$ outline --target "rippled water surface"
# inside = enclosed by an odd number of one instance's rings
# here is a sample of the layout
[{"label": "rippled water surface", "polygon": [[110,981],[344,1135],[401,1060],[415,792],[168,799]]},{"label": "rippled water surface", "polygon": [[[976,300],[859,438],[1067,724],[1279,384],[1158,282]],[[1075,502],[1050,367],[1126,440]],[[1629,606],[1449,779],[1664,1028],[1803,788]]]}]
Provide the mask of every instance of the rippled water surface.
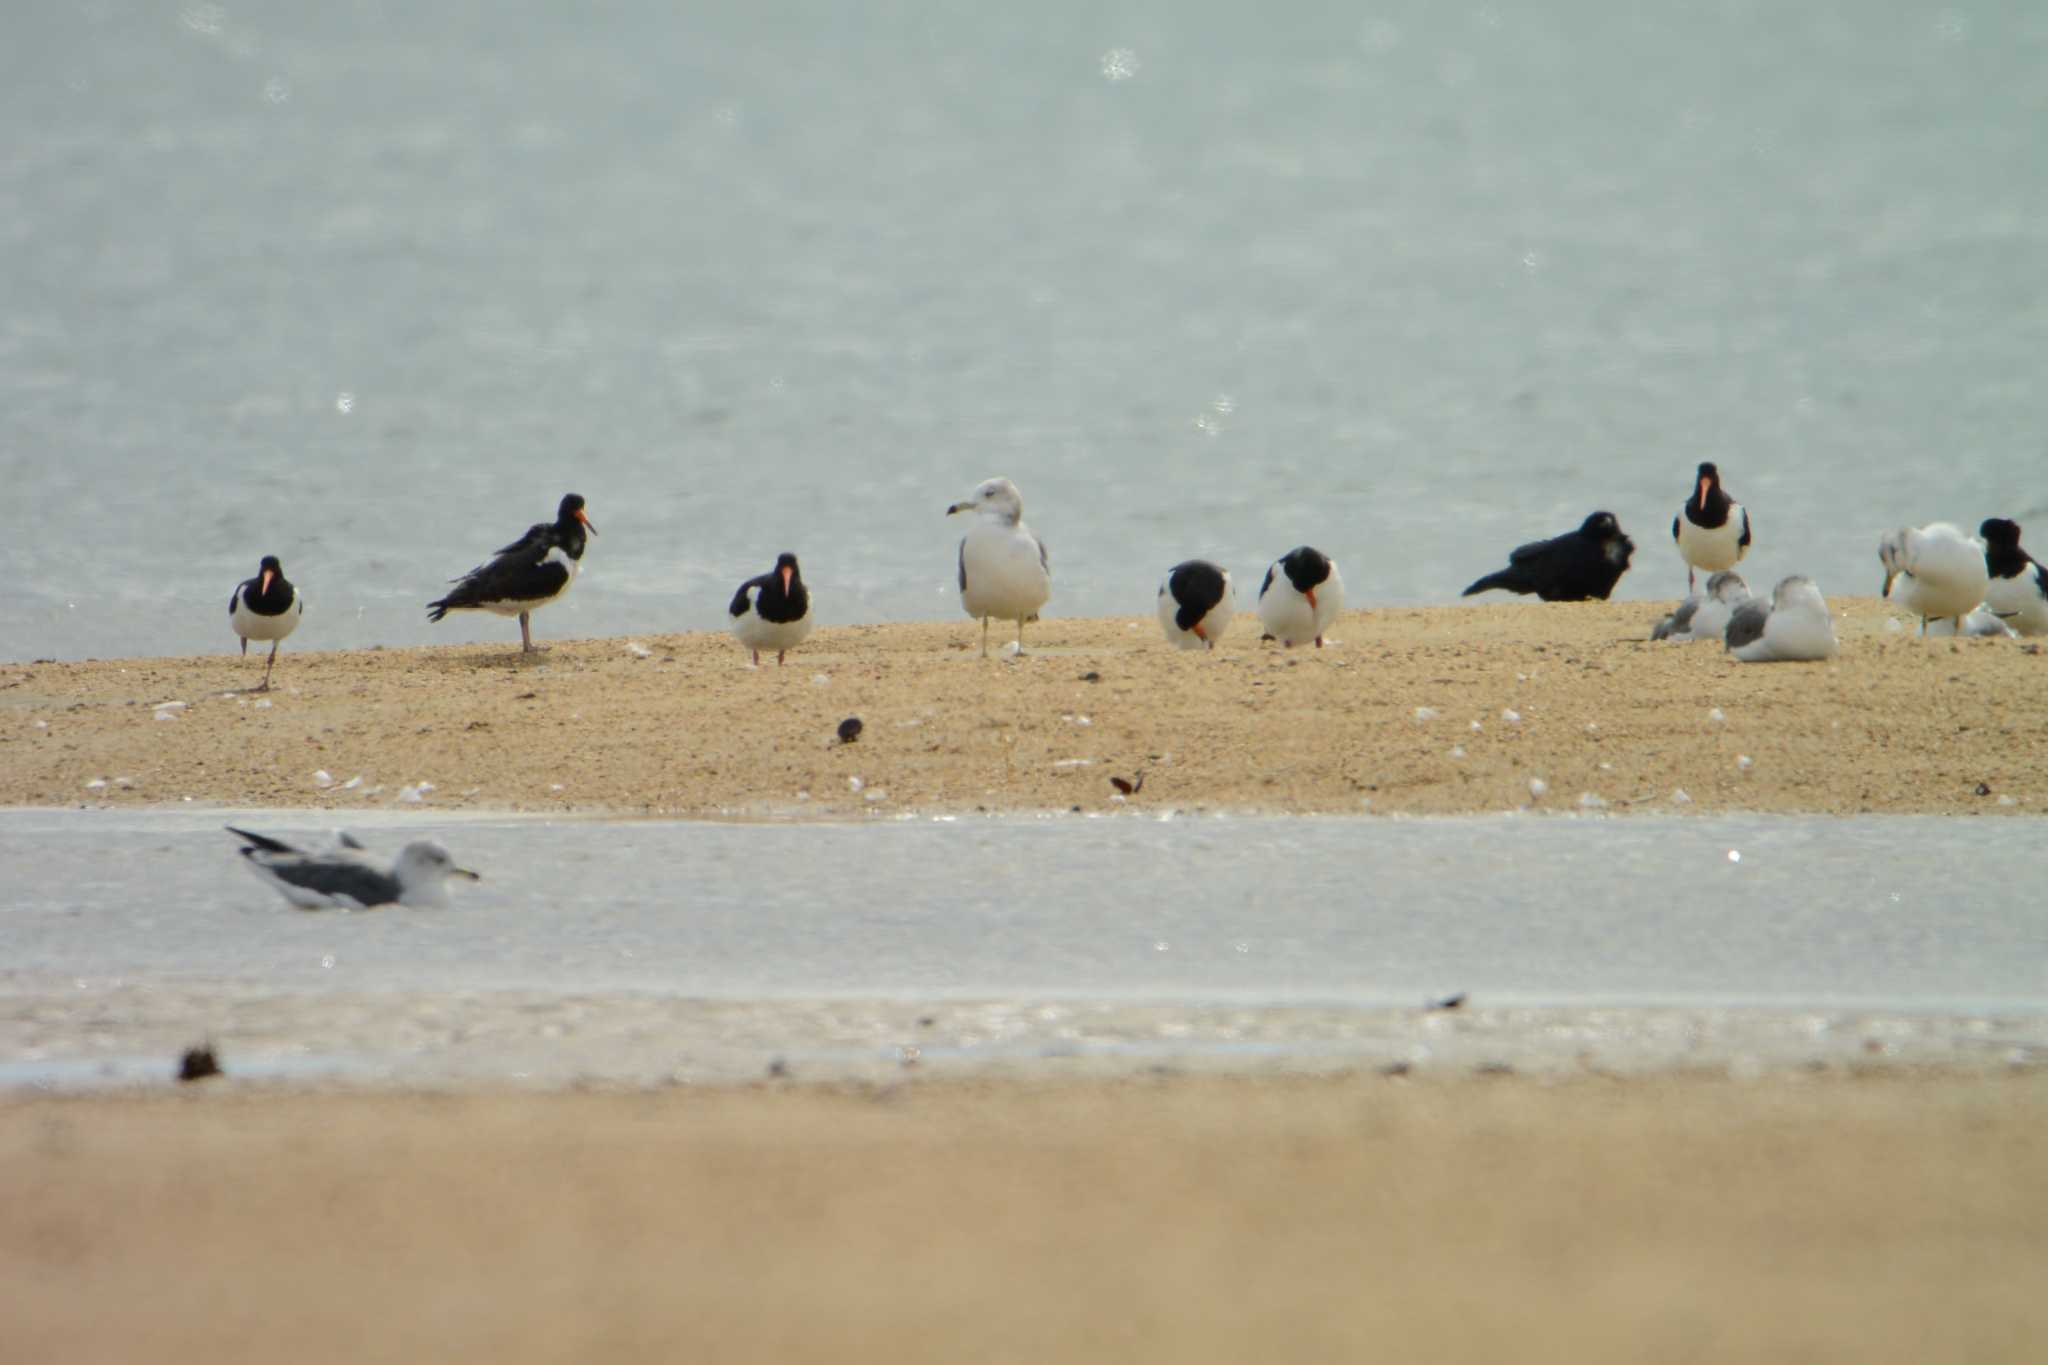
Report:
[{"label": "rippled water surface", "polygon": [[[2026,891],[2048,875],[2048,847],[2029,822],[1919,818],[1018,819],[781,826],[367,816],[353,826],[376,849],[431,835],[486,875],[445,910],[299,913],[238,866],[224,819],[317,844],[332,836],[299,813],[20,811],[0,815],[0,863],[22,874],[0,902],[0,1079],[65,1079],[82,1068],[135,1066],[208,1033],[283,1073],[422,1078],[752,1076],[779,1057],[833,1069],[912,1059],[963,1064],[1164,1059],[1226,1064],[1425,1057],[1554,1066],[1596,1055],[1618,1066],[1802,1058],[1897,1046],[1915,1057],[2048,1045],[2048,925]],[[1462,993],[1462,1010],[1428,1013],[1419,1006]]]},{"label": "rippled water surface", "polygon": [[1339,558],[1356,604],[1445,601],[1515,544],[1611,507],[1642,546],[1623,596],[1669,597],[1683,581],[1663,534],[1697,460],[1719,459],[1759,529],[1753,577],[1808,571],[1830,592],[1876,590],[1876,534],[1902,521],[2040,518],[2048,343],[2047,7],[2020,3],[1394,4],[937,6],[181,4],[17,6],[0,47],[0,468],[15,531],[0,542],[0,657],[181,653],[228,647],[226,594],[275,551],[311,603],[296,647],[509,638],[503,621],[424,622],[439,585],[580,490],[602,532],[578,589],[539,620],[543,636],[712,627],[737,581],[799,550],[827,622],[950,616],[953,530],[940,511],[989,473],[1014,476],[1053,554],[1058,615],[1143,611],[1165,566],[1200,552],[1249,575],[1301,540]]}]

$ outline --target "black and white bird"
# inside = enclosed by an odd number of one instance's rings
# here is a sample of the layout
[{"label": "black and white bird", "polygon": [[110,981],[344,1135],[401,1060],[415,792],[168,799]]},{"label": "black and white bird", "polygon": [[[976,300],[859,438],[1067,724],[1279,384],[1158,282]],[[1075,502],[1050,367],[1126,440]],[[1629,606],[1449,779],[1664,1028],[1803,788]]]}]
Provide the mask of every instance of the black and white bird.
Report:
[{"label": "black and white bird", "polygon": [[1320,649],[1327,629],[1344,608],[1344,585],[1336,563],[1317,549],[1305,545],[1294,548],[1270,566],[1262,582],[1257,601],[1257,612],[1266,636],[1289,648],[1311,641]]},{"label": "black and white bird", "polygon": [[456,587],[442,598],[428,604],[430,621],[437,622],[453,610],[483,610],[520,619],[523,652],[535,651],[530,629],[530,613],[562,596],[575,581],[586,544],[586,534],[597,534],[585,513],[585,499],[572,492],[562,498],[555,522],[534,524],[521,537],[455,581]]},{"label": "black and white bird", "polygon": [[949,505],[947,515],[971,511],[977,516],[958,547],[958,576],[963,610],[983,623],[982,656],[987,657],[989,624],[992,618],[1017,621],[1016,652],[1022,654],[1023,625],[1035,619],[1050,595],[1051,581],[1047,548],[1022,520],[1022,494],[1008,478],[993,478],[982,482],[968,499]]},{"label": "black and white bird", "polygon": [[1791,661],[1817,661],[1833,657],[1838,647],[1827,604],[1812,579],[1796,574],[1779,581],[1768,604],[1754,599],[1739,606],[1733,613],[1725,634],[1726,648],[1740,662]]},{"label": "black and white bird", "polygon": [[2028,637],[2048,634],[2048,570],[2020,546],[2021,526],[2008,519],[1994,518],[1983,521],[1979,532],[1985,544],[1989,581],[1985,595],[1985,606],[2017,634]]},{"label": "black and white bird", "polygon": [[811,631],[810,600],[795,553],[780,553],[773,570],[742,583],[729,605],[732,634],[752,652],[752,663],[758,667],[762,650],[775,650],[779,667],[787,650],[802,642]]},{"label": "black and white bird", "polygon": [[1734,610],[1750,600],[1752,596],[1744,579],[1732,569],[1710,575],[1702,592],[1691,594],[1653,629],[1652,639],[1683,643],[1707,639],[1722,639]]},{"label": "black and white bird", "polygon": [[1623,533],[1613,513],[1597,511],[1587,516],[1578,529],[1549,539],[1519,546],[1510,552],[1508,567],[1472,582],[1461,595],[1468,596],[1494,589],[1503,589],[1520,594],[1536,594],[1543,601],[1605,600],[1630,564],[1634,542]]},{"label": "black and white bird", "polygon": [[1886,571],[1881,595],[1892,598],[1921,619],[1921,633],[1925,635],[1932,620],[1953,619],[1960,630],[1963,619],[1984,602],[1990,582],[1986,546],[1949,523],[1939,522],[1920,528],[1900,528],[1882,537],[1879,554]]},{"label": "black and white bird", "polygon": [[451,876],[480,881],[479,873],[457,866],[445,848],[429,840],[408,843],[388,869],[371,860],[354,839],[344,835],[333,850],[306,852],[276,839],[234,827],[226,829],[246,842],[239,851],[253,873],[279,891],[293,905],[302,909],[366,909],[393,903],[416,907],[439,907],[448,904],[445,883]]},{"label": "black and white bird", "polygon": [[267,555],[260,560],[258,576],[240,583],[230,597],[229,614],[232,627],[241,640],[241,653],[246,656],[249,640],[271,641],[263,682],[252,691],[268,691],[278,645],[296,629],[303,615],[303,602],[294,586],[284,576],[277,556]]},{"label": "black and white bird", "polygon": [[1181,649],[1214,649],[1231,624],[1236,608],[1231,573],[1212,562],[1195,558],[1172,567],[1162,582],[1157,597],[1157,614],[1167,641]]},{"label": "black and white bird", "polygon": [[1731,568],[1745,556],[1753,540],[1747,511],[1731,499],[1722,488],[1716,464],[1704,461],[1697,467],[1695,488],[1672,523],[1672,535],[1679,551],[1688,566],[1688,592],[1693,591],[1697,571],[1714,572]]}]

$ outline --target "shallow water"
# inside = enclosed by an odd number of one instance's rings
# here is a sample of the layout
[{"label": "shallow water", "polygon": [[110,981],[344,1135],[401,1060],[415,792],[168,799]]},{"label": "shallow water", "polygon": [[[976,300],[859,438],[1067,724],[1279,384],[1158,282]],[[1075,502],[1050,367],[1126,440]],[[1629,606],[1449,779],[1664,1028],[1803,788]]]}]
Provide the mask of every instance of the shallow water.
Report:
[{"label": "shallow water", "polygon": [[[2025,823],[1924,818],[998,819],[785,825],[367,815],[350,826],[385,853],[411,837],[436,837],[488,878],[436,911],[299,913],[238,867],[226,820],[316,844],[331,836],[300,812],[11,811],[0,815],[0,864],[21,872],[0,904],[0,1083],[155,1075],[178,1048],[211,1034],[248,1074],[412,1081],[727,1078],[761,1074],[775,1059],[813,1075],[918,1066],[1350,1065],[1364,1062],[1512,1067],[1797,1064],[1880,1054],[1911,1061],[2034,1055],[2048,1044],[2048,926],[2022,892],[2048,875],[2048,845]],[[1462,992],[1455,1013],[1417,1007]]]},{"label": "shallow water", "polygon": [[1696,461],[1716,458],[1756,517],[1755,581],[1803,570],[1832,593],[1875,591],[1877,534],[1907,520],[2037,517],[2048,345],[2047,7],[2020,3],[1690,4],[1293,5],[1280,23],[1254,7],[1198,2],[946,7],[622,3],[563,11],[487,5],[93,3],[10,13],[0,67],[0,479],[20,529],[0,541],[0,658],[226,650],[228,591],[275,551],[311,604],[290,649],[513,638],[493,617],[426,625],[423,603],[575,488],[602,530],[580,586],[536,623],[543,638],[713,627],[737,582],[797,549],[826,623],[953,616],[953,528],[939,512],[990,473],[1014,476],[1054,556],[1053,616],[1144,612],[1166,566],[1205,553],[1252,581],[1275,554],[1310,540],[1341,561],[1354,605],[1445,601],[1516,544],[1611,507],[1641,547],[1622,596],[1670,597],[1685,580],[1665,533]]}]

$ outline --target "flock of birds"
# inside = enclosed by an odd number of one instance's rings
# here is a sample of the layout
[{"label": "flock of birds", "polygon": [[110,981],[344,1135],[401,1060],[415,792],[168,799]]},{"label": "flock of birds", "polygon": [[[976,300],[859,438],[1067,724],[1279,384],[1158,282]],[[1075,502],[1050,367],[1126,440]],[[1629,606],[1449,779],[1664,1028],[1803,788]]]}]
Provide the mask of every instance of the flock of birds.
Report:
[{"label": "flock of birds", "polygon": [[[1767,601],[1756,599],[1735,569],[1753,544],[1749,513],[1726,493],[1714,463],[1703,463],[1672,525],[1672,538],[1688,569],[1688,596],[1652,630],[1652,639],[1683,642],[1718,638],[1738,661],[1815,660],[1833,657],[1837,647],[1827,603],[1810,577],[1782,578]],[[1992,517],[1974,539],[1947,522],[1900,529],[1882,536],[1883,594],[1921,618],[1921,633],[2048,635],[2048,571],[2021,547],[2018,523]],[[231,829],[246,842],[240,851],[251,868],[301,908],[440,904],[448,877],[477,878],[431,841],[410,843],[387,870],[346,835],[331,851],[307,852],[266,836]],[[982,654],[986,658],[992,621],[1016,622],[1016,652],[1051,594],[1050,556],[1044,543],[1024,522],[1022,495],[1008,478],[991,478],[945,510],[974,517],[957,548],[958,587],[964,612],[982,622]],[[519,618],[523,651],[534,651],[530,614],[565,594],[575,580],[590,536],[596,535],[579,494],[564,495],[554,521],[535,524],[427,606],[431,622],[452,611],[479,610]],[[1499,589],[1554,601],[1605,600],[1629,567],[1635,546],[1612,513],[1597,510],[1572,532],[1515,548],[1506,567],[1472,582],[1463,596]],[[1344,603],[1344,583],[1334,560],[1305,544],[1275,559],[1261,582],[1255,608],[1266,640],[1319,647]],[[795,554],[784,552],[770,571],[742,582],[729,605],[730,629],[757,667],[765,650],[779,662],[812,631],[810,598]],[[1190,559],[1169,569],[1158,590],[1157,614],[1166,641],[1180,648],[1213,650],[1228,631],[1237,609],[1231,573],[1208,559]],[[268,689],[279,643],[297,628],[305,604],[272,554],[230,598],[229,615],[245,656],[251,639],[272,645],[260,691]]]}]

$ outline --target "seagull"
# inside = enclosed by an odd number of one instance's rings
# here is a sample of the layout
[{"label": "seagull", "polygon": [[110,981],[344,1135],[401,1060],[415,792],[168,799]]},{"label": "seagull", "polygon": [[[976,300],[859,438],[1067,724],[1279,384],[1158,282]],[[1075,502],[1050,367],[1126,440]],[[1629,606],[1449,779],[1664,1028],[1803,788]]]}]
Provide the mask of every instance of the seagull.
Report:
[{"label": "seagull", "polygon": [[1989,581],[1985,596],[1986,606],[2020,636],[2048,635],[2048,570],[2019,545],[2021,527],[2010,519],[1994,518],[1983,521],[1979,532],[1985,543]]},{"label": "seagull", "polygon": [[451,876],[480,881],[476,872],[456,866],[445,848],[428,840],[406,844],[388,871],[364,855],[360,843],[344,834],[333,851],[309,853],[272,838],[233,827],[226,829],[246,842],[239,851],[254,874],[276,888],[293,906],[308,910],[328,908],[367,909],[391,903],[417,907],[439,907],[448,904],[445,882]]},{"label": "seagull", "polygon": [[230,597],[229,614],[232,628],[241,639],[241,652],[245,657],[250,639],[271,641],[272,645],[262,684],[251,690],[259,692],[268,691],[278,645],[295,630],[303,615],[303,602],[294,586],[284,576],[276,555],[264,555],[260,561],[258,576],[241,582]]},{"label": "seagull", "polygon": [[1990,582],[1985,546],[1947,522],[1936,522],[1922,528],[1901,528],[1884,536],[1880,545],[1880,558],[1886,570],[1882,595],[1891,598],[1895,582],[1899,589],[1896,599],[1910,612],[1921,617],[1924,636],[1932,619],[1952,619],[1959,622],[1983,602]]},{"label": "seagull", "polygon": [[561,499],[556,522],[534,524],[525,534],[455,581],[456,587],[442,598],[429,604],[429,621],[438,622],[451,610],[483,610],[519,618],[522,632],[522,652],[535,652],[530,630],[530,613],[562,596],[575,581],[586,544],[586,534],[597,534],[585,513],[583,496],[571,492]]},{"label": "seagull", "polygon": [[1628,567],[1634,546],[1611,512],[1597,511],[1587,516],[1575,531],[1518,547],[1509,554],[1510,566],[1473,582],[1461,595],[1468,596],[1498,588],[1521,594],[1535,593],[1543,601],[1605,600]]},{"label": "seagull", "polygon": [[1694,589],[1696,570],[1712,572],[1731,568],[1746,555],[1752,539],[1748,513],[1722,490],[1718,469],[1713,462],[1702,462],[1696,470],[1696,488],[1672,523],[1672,535],[1682,556],[1688,565],[1688,592]]},{"label": "seagull", "polygon": [[1021,654],[1023,625],[1035,620],[1050,594],[1049,558],[1043,542],[1023,523],[1021,494],[1008,478],[992,478],[979,485],[970,498],[947,507],[947,516],[970,510],[979,514],[959,544],[958,570],[962,604],[968,616],[981,618],[983,628],[982,656],[987,657],[990,619],[1016,620],[1018,627],[1016,651]]},{"label": "seagull", "polygon": [[1289,648],[1312,639],[1318,648],[1323,647],[1325,630],[1343,609],[1344,586],[1336,563],[1314,548],[1305,545],[1293,549],[1269,567],[1258,594],[1257,611],[1267,636]]},{"label": "seagull", "polygon": [[2006,622],[1986,607],[1980,607],[1957,621],[1949,618],[1938,619],[1928,624],[1927,633],[1928,637],[1945,636],[1981,637],[2011,639],[2017,634]]},{"label": "seagull", "polygon": [[1157,598],[1157,613],[1167,641],[1181,649],[1213,649],[1228,629],[1236,609],[1231,573],[1208,560],[1195,559],[1174,566],[1162,581]]},{"label": "seagull", "polygon": [[1726,628],[1726,648],[1740,662],[1791,661],[1816,661],[1832,657],[1838,649],[1826,602],[1811,578],[1795,574],[1778,582],[1769,605],[1753,599],[1736,608]]},{"label": "seagull", "polygon": [[1652,639],[1684,642],[1723,638],[1728,623],[1735,609],[1752,598],[1744,579],[1732,569],[1710,575],[1703,592],[1689,595],[1672,614],[1663,619],[1653,630]]},{"label": "seagull", "polygon": [[739,588],[729,605],[730,628],[737,639],[752,651],[752,663],[758,667],[762,649],[775,650],[779,667],[787,650],[802,642],[811,633],[810,598],[801,576],[796,554],[783,551],[770,572],[745,581]]}]

